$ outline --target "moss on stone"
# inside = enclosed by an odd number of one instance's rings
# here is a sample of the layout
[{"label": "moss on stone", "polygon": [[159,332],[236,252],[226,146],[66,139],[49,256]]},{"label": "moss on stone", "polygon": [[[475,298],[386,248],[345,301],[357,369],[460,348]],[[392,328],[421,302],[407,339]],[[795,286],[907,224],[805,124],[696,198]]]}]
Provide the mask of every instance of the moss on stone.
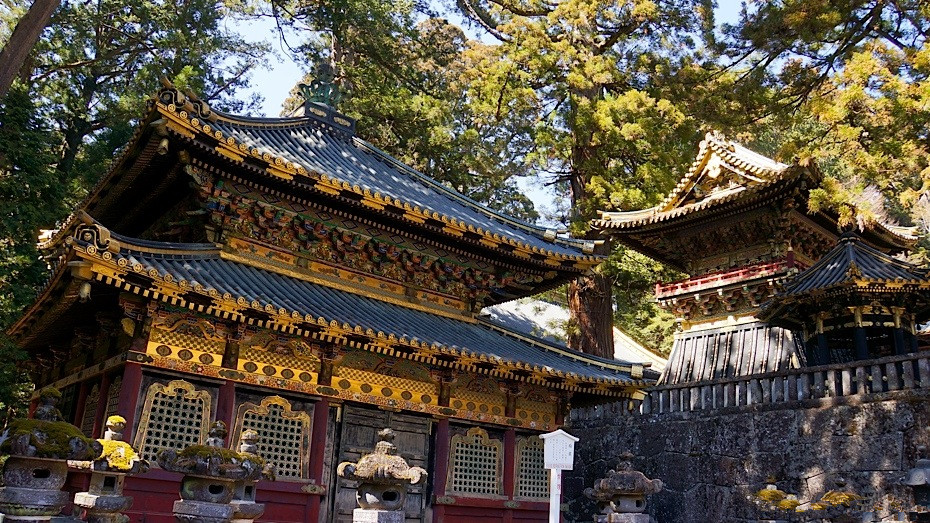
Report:
[{"label": "moss on stone", "polygon": [[55,398],[59,400],[62,398],[62,393],[58,389],[54,387],[49,386],[40,390],[38,395],[40,398],[45,397],[51,397]]},{"label": "moss on stone", "polygon": [[204,445],[192,445],[178,452],[178,456],[182,458],[209,459],[217,456],[223,464],[233,464],[248,461],[260,466],[264,464],[264,460],[259,456],[251,454],[241,454],[232,450]]},{"label": "moss on stone", "polygon": [[[71,440],[76,438],[83,442],[89,454],[93,454],[94,441],[84,436],[82,432],[75,426],[65,422],[54,422],[32,419],[14,419],[8,427],[8,437],[0,447],[0,452],[10,453],[12,449],[12,442],[25,435],[29,435],[29,444],[37,449],[35,457],[58,459],[76,459],[80,457],[71,456]],[[37,433],[45,434],[45,438],[41,439],[36,437]],[[92,459],[98,456],[88,455],[85,459]]]}]

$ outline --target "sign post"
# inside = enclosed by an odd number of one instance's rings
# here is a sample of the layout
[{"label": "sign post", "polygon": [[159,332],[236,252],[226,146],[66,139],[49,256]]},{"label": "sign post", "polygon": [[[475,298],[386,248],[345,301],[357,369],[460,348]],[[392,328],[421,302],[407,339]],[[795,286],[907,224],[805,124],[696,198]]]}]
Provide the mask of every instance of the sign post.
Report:
[{"label": "sign post", "polygon": [[538,436],[544,440],[544,467],[550,470],[550,498],[549,523],[560,523],[560,512],[562,492],[562,485],[561,478],[562,470],[572,470],[574,459],[574,445],[580,439],[560,430]]}]

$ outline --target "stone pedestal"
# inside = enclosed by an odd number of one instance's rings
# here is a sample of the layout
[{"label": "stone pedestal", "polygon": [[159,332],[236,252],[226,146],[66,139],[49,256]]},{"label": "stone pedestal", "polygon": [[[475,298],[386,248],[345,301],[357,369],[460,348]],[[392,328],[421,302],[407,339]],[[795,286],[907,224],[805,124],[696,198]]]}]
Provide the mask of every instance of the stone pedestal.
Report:
[{"label": "stone pedestal", "polygon": [[127,474],[143,473],[149,469],[148,463],[141,458],[129,444],[123,441],[122,431],[125,427],[125,419],[120,416],[110,416],[106,423],[107,429],[103,439],[98,440],[103,450],[100,456],[92,462],[72,462],[72,464],[92,471],[88,491],[75,494],[74,505],[84,509],[84,520],[90,523],[127,523],[130,519],[121,513],[132,506],[132,497],[122,495],[124,481]]},{"label": "stone pedestal", "polygon": [[604,515],[595,516],[595,523],[650,523],[650,519],[649,515],[645,514],[621,513]]},{"label": "stone pedestal", "polygon": [[421,483],[425,481],[428,472],[419,467],[412,467],[398,454],[397,447],[393,443],[395,435],[392,429],[384,429],[378,432],[379,440],[371,453],[363,456],[357,463],[347,462],[340,463],[336,473],[341,477],[359,482],[356,494],[356,498],[360,508],[353,512],[353,522],[396,522],[401,523],[405,521],[404,509],[407,486]]},{"label": "stone pedestal", "polygon": [[10,456],[7,461],[3,470],[4,487],[0,487],[0,510],[4,515],[7,522],[48,521],[54,516],[58,515],[71,498],[67,493],[61,491],[67,477],[67,461],[15,456]]},{"label": "stone pedestal", "polygon": [[264,504],[255,503],[254,501],[246,501],[233,499],[230,503],[234,509],[234,513],[231,519],[230,523],[251,523],[256,519],[263,515],[265,508]]},{"label": "stone pedestal", "polygon": [[181,500],[174,501],[173,510],[175,517],[178,522],[200,523],[228,523],[231,519],[234,512],[234,508],[231,504],[226,504],[189,500]]},{"label": "stone pedestal", "polygon": [[405,511],[393,511],[357,508],[353,512],[353,523],[405,523]]},{"label": "stone pedestal", "polygon": [[628,453],[622,453],[616,470],[610,470],[607,477],[596,480],[593,488],[587,488],[584,492],[585,496],[597,502],[599,511],[593,518],[595,523],[649,523],[650,519],[648,515],[644,513],[646,505],[646,496],[661,491],[663,484],[661,480],[656,479],[650,480],[641,472],[633,470],[631,460],[633,456]]},{"label": "stone pedestal", "polygon": [[75,494],[74,505],[84,508],[86,521],[93,523],[126,523],[130,518],[120,513],[130,508],[132,504],[132,498],[127,496],[115,495],[107,495],[93,494],[89,492],[80,492]]},{"label": "stone pedestal", "polygon": [[[183,473],[179,500],[174,503],[173,510],[177,522],[204,523],[226,523],[233,520],[234,515],[243,521],[250,521],[263,513],[264,505],[254,503],[254,487],[257,480],[268,472],[273,476],[273,467],[266,465],[262,459],[251,453],[241,453],[224,449],[224,444],[227,433],[225,423],[218,421],[213,424],[206,445],[192,445],[179,452],[169,449],[161,450],[157,457],[159,465],[166,470]],[[240,503],[233,503],[238,490],[240,499]]]},{"label": "stone pedestal", "polygon": [[3,467],[0,491],[0,513],[4,514],[6,522],[25,522],[50,521],[70,501],[70,495],[60,490],[64,485],[67,475],[67,460],[84,460],[96,458],[101,452],[100,444],[83,436],[78,428],[62,420],[61,414],[56,406],[62,395],[57,389],[48,387],[39,392],[40,405],[35,409],[35,419],[14,419],[9,425],[0,444],[0,450],[9,456]]}]

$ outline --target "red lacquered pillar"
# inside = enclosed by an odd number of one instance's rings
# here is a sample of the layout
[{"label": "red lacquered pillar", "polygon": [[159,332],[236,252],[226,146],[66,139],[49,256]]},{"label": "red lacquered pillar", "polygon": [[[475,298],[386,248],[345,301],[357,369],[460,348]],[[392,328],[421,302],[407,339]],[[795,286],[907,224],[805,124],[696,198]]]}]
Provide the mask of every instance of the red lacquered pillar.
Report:
[{"label": "red lacquered pillar", "polygon": [[233,446],[239,435],[232,434],[235,418],[235,406],[236,386],[234,381],[227,380],[220,386],[217,401],[217,411],[216,420],[226,423],[229,434],[229,438],[228,445]]},{"label": "red lacquered pillar", "polygon": [[126,441],[134,441],[135,418],[135,414],[140,394],[142,378],[142,368],[140,364],[135,362],[127,361],[124,367],[119,399],[116,413],[126,419],[126,425],[123,433],[127,435]]},{"label": "red lacquered pillar", "polygon": [[107,373],[104,373],[101,380],[99,397],[92,434],[93,439],[102,437],[104,430],[104,426],[111,382],[111,375]]},{"label": "red lacquered pillar", "polygon": [[[504,495],[509,499],[513,499],[515,492],[515,477],[516,469],[515,465],[516,453],[516,437],[514,428],[507,428],[504,434],[503,477],[503,481]],[[513,510],[508,508],[504,512],[504,523],[511,523],[513,520]]]},{"label": "red lacquered pillar", "polygon": [[88,393],[88,385],[86,380],[81,382],[79,387],[75,405],[74,414],[72,424],[78,427],[82,427],[84,414],[86,409],[86,404]]}]

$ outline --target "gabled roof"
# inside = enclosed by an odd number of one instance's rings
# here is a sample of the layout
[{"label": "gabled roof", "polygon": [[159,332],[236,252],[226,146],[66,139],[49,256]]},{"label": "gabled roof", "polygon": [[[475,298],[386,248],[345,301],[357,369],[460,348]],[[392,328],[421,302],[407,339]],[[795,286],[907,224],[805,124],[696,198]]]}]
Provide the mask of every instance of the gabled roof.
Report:
[{"label": "gabled roof", "polygon": [[[343,290],[315,283],[297,274],[257,267],[234,261],[213,244],[175,244],[133,239],[113,233],[98,224],[83,224],[75,230],[69,241],[68,267],[62,265],[53,280],[65,285],[70,278],[61,275],[84,261],[84,275],[117,288],[222,317],[306,336],[340,339],[390,350],[399,346],[408,348],[398,354],[417,354],[423,358],[437,357],[438,361],[457,362],[465,366],[474,364],[505,376],[512,371],[530,376],[551,378],[575,388],[579,384],[628,387],[644,384],[641,366],[633,376],[634,364],[578,353],[558,344],[513,332],[498,323],[466,317],[442,316],[398,301],[394,303],[366,295],[361,291]],[[42,302],[50,293],[46,291],[35,306],[9,331],[15,337],[29,336],[31,322],[37,321],[36,311],[48,306]]]},{"label": "gabled roof", "polygon": [[[685,176],[681,179],[673,190],[657,207],[660,211],[668,211],[687,202],[690,196],[695,201],[702,199],[691,193],[696,185],[707,179],[725,181],[721,176],[725,170],[735,175],[743,183],[733,188],[718,186],[719,191],[737,191],[755,185],[775,181],[781,178],[790,166],[766,157],[751,150],[732,140],[728,140],[719,132],[713,131],[707,133],[704,140],[700,143],[696,159],[692,164]],[[714,198],[714,193],[707,197]]]},{"label": "gabled roof", "polygon": [[785,290],[775,298],[804,295],[839,287],[849,287],[871,289],[892,286],[896,288],[919,288],[930,289],[930,271],[890,256],[867,245],[856,234],[846,233],[840,239],[838,245],[808,269],[800,273],[785,284]]},{"label": "gabled roof", "polygon": [[[774,185],[796,179],[802,173],[816,178],[815,173],[800,169],[775,161],[748,149],[716,132],[709,132],[700,144],[696,159],[672,191],[658,205],[644,210],[621,212],[600,212],[601,219],[592,221],[592,227],[602,229],[627,229],[647,224],[661,222],[737,200],[744,200]],[[698,188],[704,188],[703,193],[698,193]]]},{"label": "gabled roof", "polygon": [[[600,219],[592,220],[591,227],[608,233],[629,234],[644,229],[651,229],[682,222],[694,223],[724,212],[769,201],[779,194],[786,195],[796,188],[809,189],[819,184],[822,176],[814,164],[809,159],[790,165],[770,159],[727,138],[719,132],[707,132],[699,147],[695,161],[671,192],[656,206],[642,210],[618,212],[600,212]],[[898,248],[913,245],[916,239],[916,229],[876,223],[869,226],[877,241]]]}]

